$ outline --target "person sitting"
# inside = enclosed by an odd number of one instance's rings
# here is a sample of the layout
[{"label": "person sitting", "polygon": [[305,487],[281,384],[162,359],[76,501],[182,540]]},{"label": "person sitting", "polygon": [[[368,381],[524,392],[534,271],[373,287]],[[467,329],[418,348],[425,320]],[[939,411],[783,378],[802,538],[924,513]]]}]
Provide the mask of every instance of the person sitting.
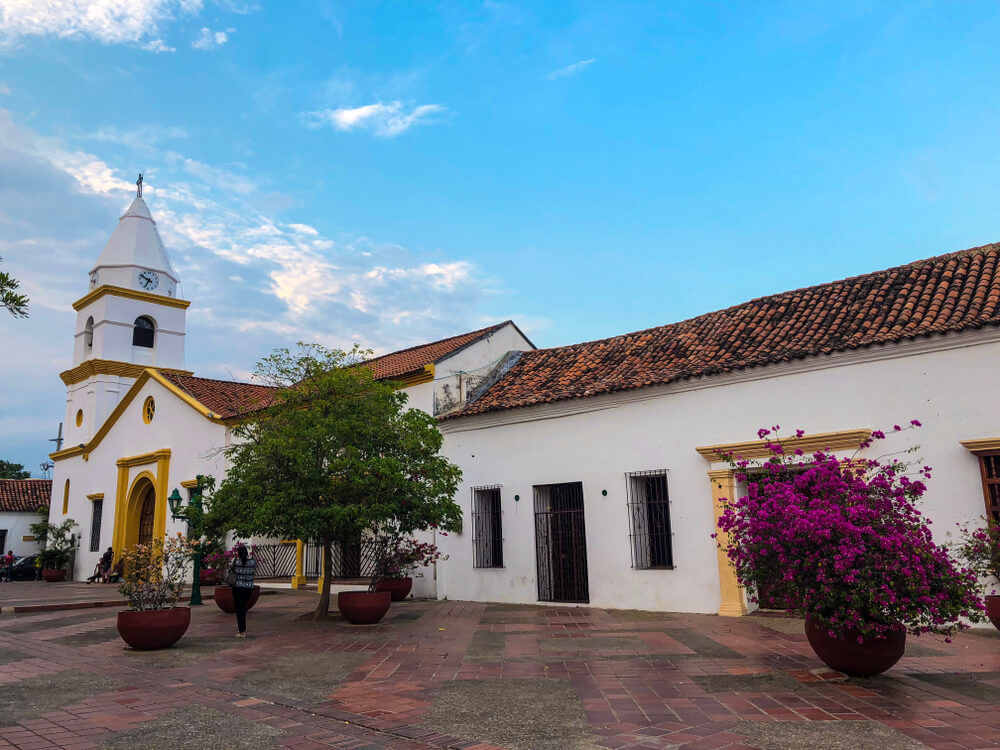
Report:
[{"label": "person sitting", "polygon": [[110,545],[102,556],[99,564],[101,569],[101,578],[103,583],[109,582],[114,554],[113,549]]},{"label": "person sitting", "polygon": [[86,579],[86,583],[89,584],[93,583],[99,579],[101,579],[103,575],[102,568],[102,564],[99,560],[96,565],[92,575]]},{"label": "person sitting", "polygon": [[122,581],[123,573],[123,560],[119,559],[114,568],[109,574],[107,582],[112,583],[119,583]]}]

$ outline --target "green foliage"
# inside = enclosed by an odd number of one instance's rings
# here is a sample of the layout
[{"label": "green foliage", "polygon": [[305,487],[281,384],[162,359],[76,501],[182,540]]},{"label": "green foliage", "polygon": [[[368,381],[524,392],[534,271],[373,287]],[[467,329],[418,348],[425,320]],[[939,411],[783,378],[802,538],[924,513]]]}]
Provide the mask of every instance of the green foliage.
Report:
[{"label": "green foliage", "polygon": [[24,318],[28,317],[28,306],[29,298],[25,295],[17,292],[20,286],[19,282],[11,276],[5,272],[0,271],[0,307],[6,308],[15,318],[19,317]]},{"label": "green foliage", "polygon": [[22,464],[12,462],[4,460],[0,460],[0,479],[27,479],[31,476],[30,471],[24,469]]},{"label": "green foliage", "polygon": [[74,544],[71,530],[78,525],[73,519],[67,519],[58,525],[51,524],[46,518],[30,525],[29,529],[39,543],[45,546],[39,554],[44,569],[59,569],[64,567],[69,561],[73,553]]},{"label": "green foliage", "polygon": [[[374,381],[370,368],[361,364],[366,353],[356,346],[348,352],[300,343],[297,350],[279,349],[258,364],[257,377],[277,389],[270,405],[247,416],[234,430],[235,443],[226,452],[232,466],[209,502],[205,531],[214,536],[230,529],[243,538],[259,535],[295,539],[319,539],[327,549],[332,541],[373,540],[381,547],[400,537],[432,527],[454,529],[461,523],[461,510],[453,501],[461,471],[439,454],[443,439],[432,417],[421,411],[406,408],[407,395],[389,383]],[[329,594],[329,576],[316,615],[325,617]]]}]

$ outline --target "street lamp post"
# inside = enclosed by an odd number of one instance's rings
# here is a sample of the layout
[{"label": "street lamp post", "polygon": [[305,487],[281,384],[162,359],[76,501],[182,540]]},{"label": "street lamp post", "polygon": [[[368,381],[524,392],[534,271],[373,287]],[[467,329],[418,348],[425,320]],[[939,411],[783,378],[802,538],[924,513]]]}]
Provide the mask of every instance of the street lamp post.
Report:
[{"label": "street lamp post", "polygon": [[192,493],[187,507],[182,507],[182,498],[178,489],[174,489],[168,500],[172,516],[175,520],[184,519],[188,521],[188,534],[196,536],[198,543],[193,559],[193,577],[191,594],[189,605],[194,606],[203,604],[201,596],[200,576],[202,557],[202,553],[200,544],[201,538],[202,498],[201,491],[203,475],[197,475],[197,484]]}]

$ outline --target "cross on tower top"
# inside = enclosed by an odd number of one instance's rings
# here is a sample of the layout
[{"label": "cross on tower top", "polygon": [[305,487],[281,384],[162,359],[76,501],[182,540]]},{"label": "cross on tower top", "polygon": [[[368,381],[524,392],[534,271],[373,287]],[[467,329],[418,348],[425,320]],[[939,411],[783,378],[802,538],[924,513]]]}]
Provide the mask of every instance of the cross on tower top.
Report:
[{"label": "cross on tower top", "polygon": [[137,197],[142,197],[142,191],[143,175],[140,171],[136,184],[137,184]]}]

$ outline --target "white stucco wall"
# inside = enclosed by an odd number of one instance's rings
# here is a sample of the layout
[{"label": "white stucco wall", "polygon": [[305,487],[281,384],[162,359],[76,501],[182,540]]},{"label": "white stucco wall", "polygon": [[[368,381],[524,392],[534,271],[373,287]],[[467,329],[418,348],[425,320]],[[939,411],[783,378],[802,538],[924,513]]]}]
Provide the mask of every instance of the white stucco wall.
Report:
[{"label": "white stucco wall", "polygon": [[[977,460],[958,441],[1000,435],[1000,398],[992,387],[1000,353],[995,330],[865,351],[858,355],[839,355],[687,383],[442,422],[446,454],[461,467],[465,476],[457,499],[466,513],[465,532],[438,541],[450,557],[439,572],[439,596],[455,599],[526,603],[538,600],[532,485],[579,481],[583,482],[591,605],[595,606],[711,613],[718,610],[720,598],[711,491],[706,472],[723,465],[710,465],[695,450],[696,446],[754,440],[759,427],[780,424],[787,435],[799,427],[810,433],[889,427],[918,418],[925,427],[898,435],[869,452],[875,456],[919,442],[921,459],[935,469],[922,509],[933,521],[936,538],[946,542],[956,522],[981,516],[985,509]],[[624,473],[658,469],[668,470],[675,569],[671,570],[632,570]],[[473,569],[470,500],[471,487],[501,484],[505,568]],[[901,356],[947,343],[961,347]],[[890,355],[890,359],[861,360]]]},{"label": "white stucco wall", "polygon": [[534,348],[523,336],[513,324],[508,324],[466,347],[446,357],[441,358],[435,365],[435,376],[440,377],[458,372],[473,371],[485,365],[496,361],[510,351],[522,351]]},{"label": "white stucco wall", "polygon": [[[72,517],[80,526],[76,531],[81,537],[74,570],[74,578],[89,576],[105,548],[112,544],[118,471],[116,463],[119,459],[149,453],[166,448],[171,450],[167,481],[168,493],[177,487],[186,499],[188,493],[179,485],[183,481],[192,480],[199,474],[212,475],[221,480],[226,468],[221,451],[227,440],[227,427],[210,421],[154,380],[148,380],[104,439],[86,460],[79,456],[58,461],[53,471],[53,496],[49,519],[55,524]],[[104,493],[99,551],[90,552],[92,504],[87,495]],[[147,396],[153,396],[156,406],[154,421],[147,425],[142,419],[142,406]],[[129,468],[129,486],[142,471],[157,473],[156,463]],[[186,531],[185,524],[173,522],[167,510],[167,534]],[[64,484],[67,477],[71,480],[68,513],[62,514]]]},{"label": "white stucco wall", "polygon": [[40,513],[24,512],[0,512],[0,530],[6,530],[6,540],[0,554],[6,554],[8,550],[12,550],[17,557],[33,554],[39,550],[39,546],[35,541],[23,541],[24,536],[32,537],[29,526],[38,522],[41,518]]}]

